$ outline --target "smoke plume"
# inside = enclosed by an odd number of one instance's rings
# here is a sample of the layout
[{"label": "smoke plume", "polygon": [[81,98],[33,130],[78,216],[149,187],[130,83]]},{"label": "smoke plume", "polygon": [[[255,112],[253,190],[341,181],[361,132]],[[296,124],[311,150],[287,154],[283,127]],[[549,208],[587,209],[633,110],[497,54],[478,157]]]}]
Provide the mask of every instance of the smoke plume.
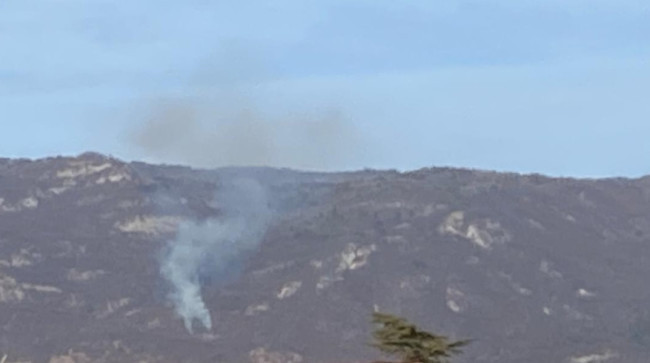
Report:
[{"label": "smoke plume", "polygon": [[[209,168],[224,166],[269,166],[324,170],[343,169],[358,162],[360,135],[350,121],[337,108],[309,107],[309,111],[292,110],[279,112],[283,107],[262,96],[266,103],[276,105],[263,107],[253,95],[259,84],[267,81],[266,72],[249,52],[232,44],[226,44],[223,49],[218,50],[214,62],[206,62],[207,68],[199,71],[179,96],[166,97],[144,106],[138,104],[135,126],[128,133],[128,143],[146,159]],[[171,287],[169,297],[189,332],[193,332],[196,322],[210,331],[213,321],[202,296],[202,279],[219,280],[229,273],[242,255],[255,249],[263,236],[271,217],[264,189],[256,181],[223,181],[214,201],[223,215],[203,222],[189,221],[181,225],[174,240],[168,242],[161,259],[161,274]]]},{"label": "smoke plume", "polygon": [[175,239],[169,242],[163,256],[161,267],[161,273],[171,286],[169,297],[175,307],[176,312],[183,318],[186,329],[192,334],[194,322],[198,321],[206,330],[212,330],[212,319],[201,295],[201,279],[205,277],[222,276],[242,254],[253,249],[259,244],[271,215],[267,202],[266,193],[261,184],[249,179],[241,179],[223,182],[216,197],[217,207],[225,213],[219,218],[200,222],[191,221],[181,224]]}]

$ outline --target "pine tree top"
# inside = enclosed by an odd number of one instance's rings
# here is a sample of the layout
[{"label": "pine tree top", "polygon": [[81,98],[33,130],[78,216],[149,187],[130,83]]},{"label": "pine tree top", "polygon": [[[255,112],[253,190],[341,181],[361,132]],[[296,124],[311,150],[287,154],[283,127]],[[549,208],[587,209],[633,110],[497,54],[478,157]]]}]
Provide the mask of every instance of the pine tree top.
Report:
[{"label": "pine tree top", "polygon": [[470,342],[466,340],[452,341],[446,337],[421,330],[413,324],[403,318],[388,314],[375,312],[372,317],[372,321],[377,326],[373,334],[374,342],[370,344],[388,355],[397,356],[401,358],[400,363],[447,363],[452,356],[462,353],[461,349]]}]

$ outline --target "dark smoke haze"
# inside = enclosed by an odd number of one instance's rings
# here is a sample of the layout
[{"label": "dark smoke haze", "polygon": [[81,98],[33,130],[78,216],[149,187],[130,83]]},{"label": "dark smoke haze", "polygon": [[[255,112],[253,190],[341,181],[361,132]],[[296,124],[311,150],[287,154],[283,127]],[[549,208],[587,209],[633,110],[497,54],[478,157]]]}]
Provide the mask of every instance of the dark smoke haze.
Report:
[{"label": "dark smoke haze", "polygon": [[[275,116],[249,96],[259,84],[269,80],[268,73],[252,53],[234,44],[227,44],[215,52],[215,57],[204,65],[191,80],[182,97],[165,97],[149,104],[139,113],[139,117],[129,134],[129,142],[141,155],[154,161],[187,164],[197,167],[211,168],[225,166],[269,166],[316,170],[326,170],[343,169],[362,160],[360,151],[366,151],[364,136],[338,107],[322,107],[305,110],[290,110]],[[280,109],[287,105],[272,105]]]},{"label": "dark smoke haze", "polygon": [[360,138],[356,129],[338,111],[328,111],[320,115],[297,117],[292,115],[283,120],[265,118],[257,111],[245,108],[218,109],[206,110],[191,102],[167,101],[154,106],[148,118],[132,135],[132,141],[148,156],[162,161],[179,163],[208,168],[224,166],[268,166],[315,170],[330,170],[343,167],[347,160],[355,159],[355,150],[360,144]]}]

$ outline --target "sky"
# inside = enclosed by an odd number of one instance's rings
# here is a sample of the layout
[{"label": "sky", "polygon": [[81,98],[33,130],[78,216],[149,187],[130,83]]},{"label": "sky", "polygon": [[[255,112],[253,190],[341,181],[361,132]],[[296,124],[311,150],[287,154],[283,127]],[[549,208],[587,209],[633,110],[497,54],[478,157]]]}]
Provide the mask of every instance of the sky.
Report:
[{"label": "sky", "polygon": [[0,157],[39,157],[78,154],[90,149],[128,160],[190,164],[201,168],[235,164],[264,165],[320,170],[347,170],[365,168],[408,170],[438,165],[585,177],[622,176],[636,177],[650,173],[650,35],[650,2],[643,0],[260,0],[0,0]]}]

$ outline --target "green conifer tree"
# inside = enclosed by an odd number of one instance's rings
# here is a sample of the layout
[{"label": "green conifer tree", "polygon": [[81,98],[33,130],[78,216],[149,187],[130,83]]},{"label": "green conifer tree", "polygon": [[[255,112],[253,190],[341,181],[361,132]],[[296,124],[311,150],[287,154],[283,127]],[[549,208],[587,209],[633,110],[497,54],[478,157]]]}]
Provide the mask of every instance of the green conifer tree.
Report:
[{"label": "green conifer tree", "polygon": [[405,319],[393,315],[374,312],[372,318],[373,322],[376,327],[373,333],[374,342],[370,344],[386,354],[399,357],[401,363],[447,363],[452,356],[460,354],[463,348],[470,342],[466,340],[456,341],[452,341],[447,337],[434,334],[421,330],[409,322]]}]

